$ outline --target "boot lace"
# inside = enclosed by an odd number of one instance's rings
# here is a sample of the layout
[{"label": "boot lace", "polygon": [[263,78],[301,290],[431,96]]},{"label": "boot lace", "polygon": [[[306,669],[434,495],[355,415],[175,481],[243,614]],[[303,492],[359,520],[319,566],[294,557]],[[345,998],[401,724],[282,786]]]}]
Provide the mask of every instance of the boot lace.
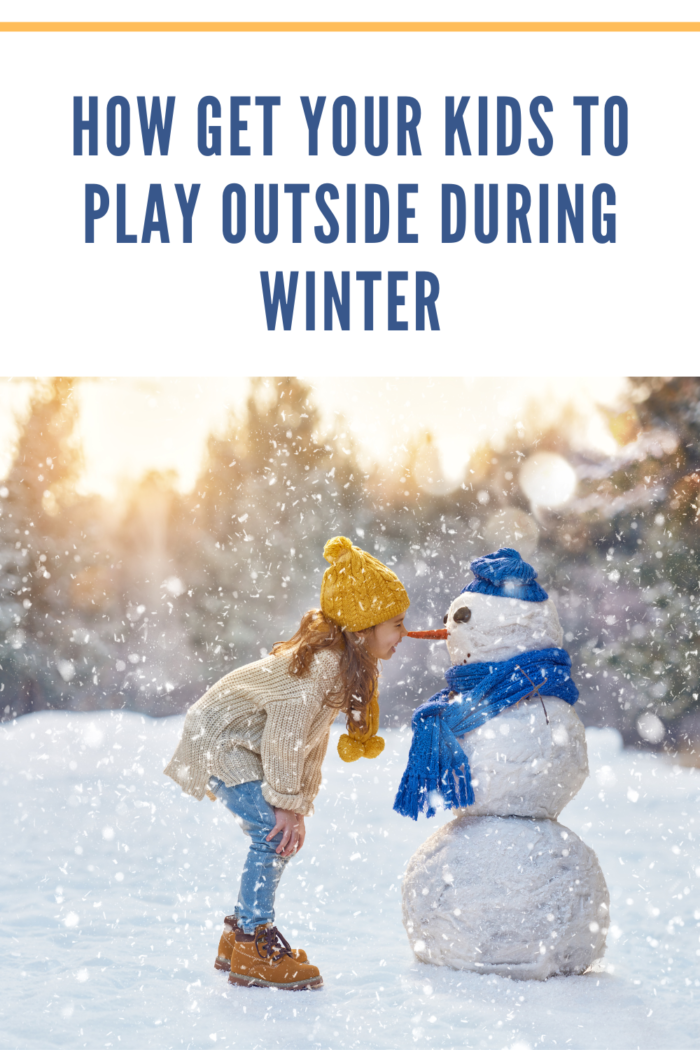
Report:
[{"label": "boot lace", "polygon": [[[261,959],[268,959],[275,963],[281,960],[285,956],[292,958],[292,951],[291,947],[284,937],[275,926],[271,927],[266,927],[260,931],[256,937],[255,942],[256,951]],[[263,951],[260,950],[262,945]]]}]

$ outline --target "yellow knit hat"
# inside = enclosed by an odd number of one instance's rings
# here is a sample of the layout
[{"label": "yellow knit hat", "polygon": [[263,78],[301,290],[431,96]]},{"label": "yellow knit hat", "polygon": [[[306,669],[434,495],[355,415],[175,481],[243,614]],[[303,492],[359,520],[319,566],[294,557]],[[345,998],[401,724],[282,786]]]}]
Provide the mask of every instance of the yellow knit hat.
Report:
[{"label": "yellow knit hat", "polygon": [[370,554],[355,546],[345,536],[337,536],[327,542],[324,549],[324,557],[330,564],[323,577],[320,598],[322,611],[333,622],[353,632],[362,631],[399,615],[409,607],[410,603],[406,590],[393,572]]}]

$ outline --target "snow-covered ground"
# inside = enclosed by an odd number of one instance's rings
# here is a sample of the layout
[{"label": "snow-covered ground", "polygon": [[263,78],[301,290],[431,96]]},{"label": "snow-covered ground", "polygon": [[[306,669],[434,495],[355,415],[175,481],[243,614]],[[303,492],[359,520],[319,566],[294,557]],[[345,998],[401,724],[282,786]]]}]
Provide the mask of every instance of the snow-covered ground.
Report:
[{"label": "snow-covered ground", "polygon": [[3,941],[4,978],[0,1025],[2,1048],[111,1047],[128,1050],[229,1047],[254,1048],[482,1048],[520,1050],[549,1047],[614,1050],[697,1047],[700,1028],[700,771],[675,767],[660,757],[623,752],[615,730],[588,731],[591,778],[559,819],[596,850],[610,888],[612,921],[604,970],[580,976],[525,983],[432,967],[415,962],[401,922],[400,890],[403,872],[413,851],[448,815],[412,823],[390,809],[408,748],[407,732],[386,731],[387,747],[381,758],[343,766],[331,745],[324,784],[302,853],[289,866],[282,882],[277,922],[295,946],[304,947],[325,977],[323,990],[298,994],[232,987],[212,966],[223,915],[232,910],[247,841],[221,804],[189,799],[160,772],[179,736],[182,718],[154,720],[131,713],[43,713],[0,727]]}]

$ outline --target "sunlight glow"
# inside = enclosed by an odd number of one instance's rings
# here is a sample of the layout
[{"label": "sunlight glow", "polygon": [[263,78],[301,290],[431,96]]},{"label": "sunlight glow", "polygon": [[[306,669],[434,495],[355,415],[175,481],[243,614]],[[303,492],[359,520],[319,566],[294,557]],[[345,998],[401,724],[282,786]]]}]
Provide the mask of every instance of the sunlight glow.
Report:
[{"label": "sunlight glow", "polygon": [[576,486],[576,475],[570,464],[559,454],[548,452],[540,452],[531,456],[524,462],[519,475],[520,486],[532,505],[551,508],[563,505],[572,497]]},{"label": "sunlight glow", "polygon": [[[496,449],[522,420],[532,419],[539,428],[555,425],[564,410],[572,421],[571,435],[574,445],[610,452],[616,447],[598,405],[615,405],[627,389],[625,379],[515,377],[502,379],[388,377],[384,378],[349,377],[345,379],[303,376],[321,413],[322,428],[351,435],[363,464],[398,473],[410,446],[432,436],[432,447],[423,447],[418,460],[416,481],[424,491],[446,494],[462,483],[465,467],[477,449],[487,443]],[[231,413],[243,409],[250,387],[248,379],[231,377],[192,379],[131,378],[81,379],[75,390],[79,408],[78,434],[83,448],[84,471],[78,489],[112,498],[127,495],[131,485],[148,471],[176,472],[175,485],[182,491],[191,490],[202,464],[209,434],[222,431]],[[32,388],[30,380],[4,380],[0,382],[0,479],[10,466],[17,421],[25,414]]]}]

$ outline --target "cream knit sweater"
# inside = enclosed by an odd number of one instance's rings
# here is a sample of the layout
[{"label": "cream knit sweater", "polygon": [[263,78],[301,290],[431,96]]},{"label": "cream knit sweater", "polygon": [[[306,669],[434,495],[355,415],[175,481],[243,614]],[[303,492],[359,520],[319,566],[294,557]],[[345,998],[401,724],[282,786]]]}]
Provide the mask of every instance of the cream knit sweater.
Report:
[{"label": "cream knit sweater", "polygon": [[233,671],[214,684],[188,711],[179,744],[164,772],[175,780],[185,792],[199,799],[203,798],[209,777],[214,775],[230,786],[261,779],[263,796],[272,806],[302,814],[313,813],[313,801],[320,787],[322,762],[326,752],[331,725],[339,710],[322,705],[324,697],[337,683],[339,654],[326,649],[316,654],[306,675],[299,678],[288,673],[288,655],[270,656]]}]

